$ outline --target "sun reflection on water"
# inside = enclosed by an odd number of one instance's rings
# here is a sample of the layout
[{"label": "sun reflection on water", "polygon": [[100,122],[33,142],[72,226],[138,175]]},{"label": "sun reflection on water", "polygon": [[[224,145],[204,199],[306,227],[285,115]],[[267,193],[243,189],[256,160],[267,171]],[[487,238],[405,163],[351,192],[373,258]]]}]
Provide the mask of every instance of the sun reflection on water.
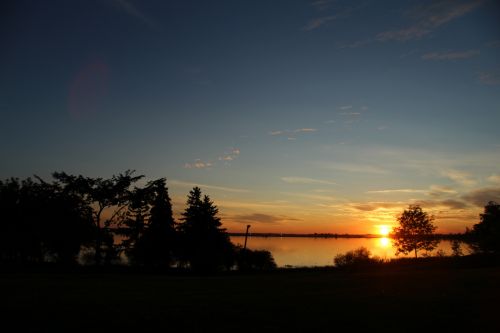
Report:
[{"label": "sun reflection on water", "polygon": [[390,239],[387,237],[383,237],[378,239],[378,246],[382,248],[389,248],[391,245]]}]

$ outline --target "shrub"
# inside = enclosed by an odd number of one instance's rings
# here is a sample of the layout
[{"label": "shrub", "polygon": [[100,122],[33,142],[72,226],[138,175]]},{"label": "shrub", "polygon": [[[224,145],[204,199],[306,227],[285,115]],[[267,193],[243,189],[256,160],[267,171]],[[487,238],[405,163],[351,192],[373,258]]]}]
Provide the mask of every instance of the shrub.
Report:
[{"label": "shrub", "polygon": [[371,257],[371,252],[365,247],[360,247],[360,248],[346,252],[345,254],[339,254],[335,256],[334,261],[335,266],[340,267],[348,267],[368,265],[377,263],[381,261],[378,257]]},{"label": "shrub", "polygon": [[277,266],[272,255],[270,251],[264,250],[251,250],[247,249],[239,248],[238,253],[237,265],[239,270],[271,270],[276,269]]}]

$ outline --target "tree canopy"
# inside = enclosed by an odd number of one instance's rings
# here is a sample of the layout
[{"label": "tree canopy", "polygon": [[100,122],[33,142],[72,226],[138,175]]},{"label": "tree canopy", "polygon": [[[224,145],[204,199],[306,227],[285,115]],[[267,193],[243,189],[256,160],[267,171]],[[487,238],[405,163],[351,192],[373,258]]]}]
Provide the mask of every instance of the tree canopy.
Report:
[{"label": "tree canopy", "polygon": [[134,198],[139,201],[133,206],[129,207],[129,211],[134,212],[128,216],[134,216],[134,218],[129,220],[129,227],[132,231],[134,242],[133,247],[129,247],[128,255],[130,260],[134,263],[152,266],[161,266],[168,267],[173,262],[177,248],[177,236],[176,225],[173,215],[171,202],[166,185],[166,180],[163,178],[148,183],[145,189],[136,189]]},{"label": "tree canopy", "polygon": [[419,250],[431,251],[438,245],[438,240],[434,239],[432,236],[437,227],[433,223],[434,217],[423,211],[419,205],[410,205],[408,209],[403,212],[397,219],[399,223],[399,227],[395,227],[392,233],[393,243],[397,250],[396,255],[401,253],[406,254],[414,252],[416,258],[417,258]]},{"label": "tree canopy", "polygon": [[[95,263],[100,264],[103,258],[108,265],[117,255],[114,246],[113,236],[109,227],[120,222],[116,220],[124,217],[124,211],[129,203],[131,193],[130,186],[145,176],[133,176],[134,170],[128,170],[123,173],[115,175],[108,179],[96,178],[91,178],[80,176],[69,175],[63,172],[55,172],[52,176],[70,192],[80,196],[92,210],[93,222],[96,228],[95,243]],[[103,222],[103,215],[106,211],[107,217]]]},{"label": "tree canopy", "polygon": [[500,253],[500,204],[490,201],[484,208],[484,212],[480,216],[480,222],[474,225],[469,235],[472,241],[471,244],[474,250],[478,252],[489,253]]},{"label": "tree canopy", "polygon": [[184,260],[188,262],[193,269],[204,271],[231,267],[234,259],[234,248],[230,241],[229,236],[226,231],[222,226],[218,213],[218,209],[207,195],[203,196],[199,187],[194,187],[189,193],[187,201],[187,206],[180,219],[184,222],[180,225],[183,241],[182,256]]},{"label": "tree canopy", "polygon": [[270,252],[248,250],[244,253],[232,244],[219,216],[219,210],[209,196],[203,195],[200,188],[196,187],[189,192],[186,208],[179,224],[174,220],[172,206],[165,178],[154,180],[140,186],[135,185],[144,176],[134,176],[132,171],[127,171],[107,179],[78,176],[57,172],[52,174],[53,179],[50,183],[38,177],[21,180],[13,178],[0,181],[0,209],[3,215],[0,221],[0,263],[13,263],[17,264],[55,262],[74,265],[79,260],[89,264],[121,262],[120,254],[124,254],[131,265],[169,268],[183,265],[198,271],[211,271],[246,267],[250,269],[270,269],[276,266]]}]

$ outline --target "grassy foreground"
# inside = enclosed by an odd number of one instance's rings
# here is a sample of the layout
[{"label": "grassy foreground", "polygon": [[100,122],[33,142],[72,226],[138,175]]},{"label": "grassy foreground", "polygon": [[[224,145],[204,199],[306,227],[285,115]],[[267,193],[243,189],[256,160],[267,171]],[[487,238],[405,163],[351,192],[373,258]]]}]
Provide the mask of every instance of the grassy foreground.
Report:
[{"label": "grassy foreground", "polygon": [[264,274],[231,274],[212,276],[197,276],[102,273],[4,273],[0,275],[1,315],[3,326],[10,325],[17,331],[30,332],[61,330],[70,332],[81,331],[158,331],[231,332],[278,331],[332,331],[341,328],[369,331],[434,331],[439,329],[465,331],[500,331],[500,267],[464,268],[430,268],[414,267],[390,268],[353,272],[330,270],[314,270],[280,271]]}]

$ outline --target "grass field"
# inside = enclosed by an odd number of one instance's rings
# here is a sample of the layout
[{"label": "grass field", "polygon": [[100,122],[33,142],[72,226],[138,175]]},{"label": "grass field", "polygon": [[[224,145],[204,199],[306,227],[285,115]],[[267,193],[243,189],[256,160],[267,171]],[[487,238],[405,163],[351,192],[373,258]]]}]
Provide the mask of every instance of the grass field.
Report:
[{"label": "grass field", "polygon": [[402,267],[353,272],[330,270],[301,270],[254,274],[230,274],[206,276],[100,273],[4,273],[0,275],[1,308],[0,313],[4,327],[11,324],[14,331],[27,332],[74,331],[147,331],[168,332],[178,331],[211,332],[229,331],[238,332],[269,332],[292,331],[312,332],[356,330],[381,332],[432,331],[464,331],[485,332],[500,331],[500,267],[466,268],[442,268]]}]

